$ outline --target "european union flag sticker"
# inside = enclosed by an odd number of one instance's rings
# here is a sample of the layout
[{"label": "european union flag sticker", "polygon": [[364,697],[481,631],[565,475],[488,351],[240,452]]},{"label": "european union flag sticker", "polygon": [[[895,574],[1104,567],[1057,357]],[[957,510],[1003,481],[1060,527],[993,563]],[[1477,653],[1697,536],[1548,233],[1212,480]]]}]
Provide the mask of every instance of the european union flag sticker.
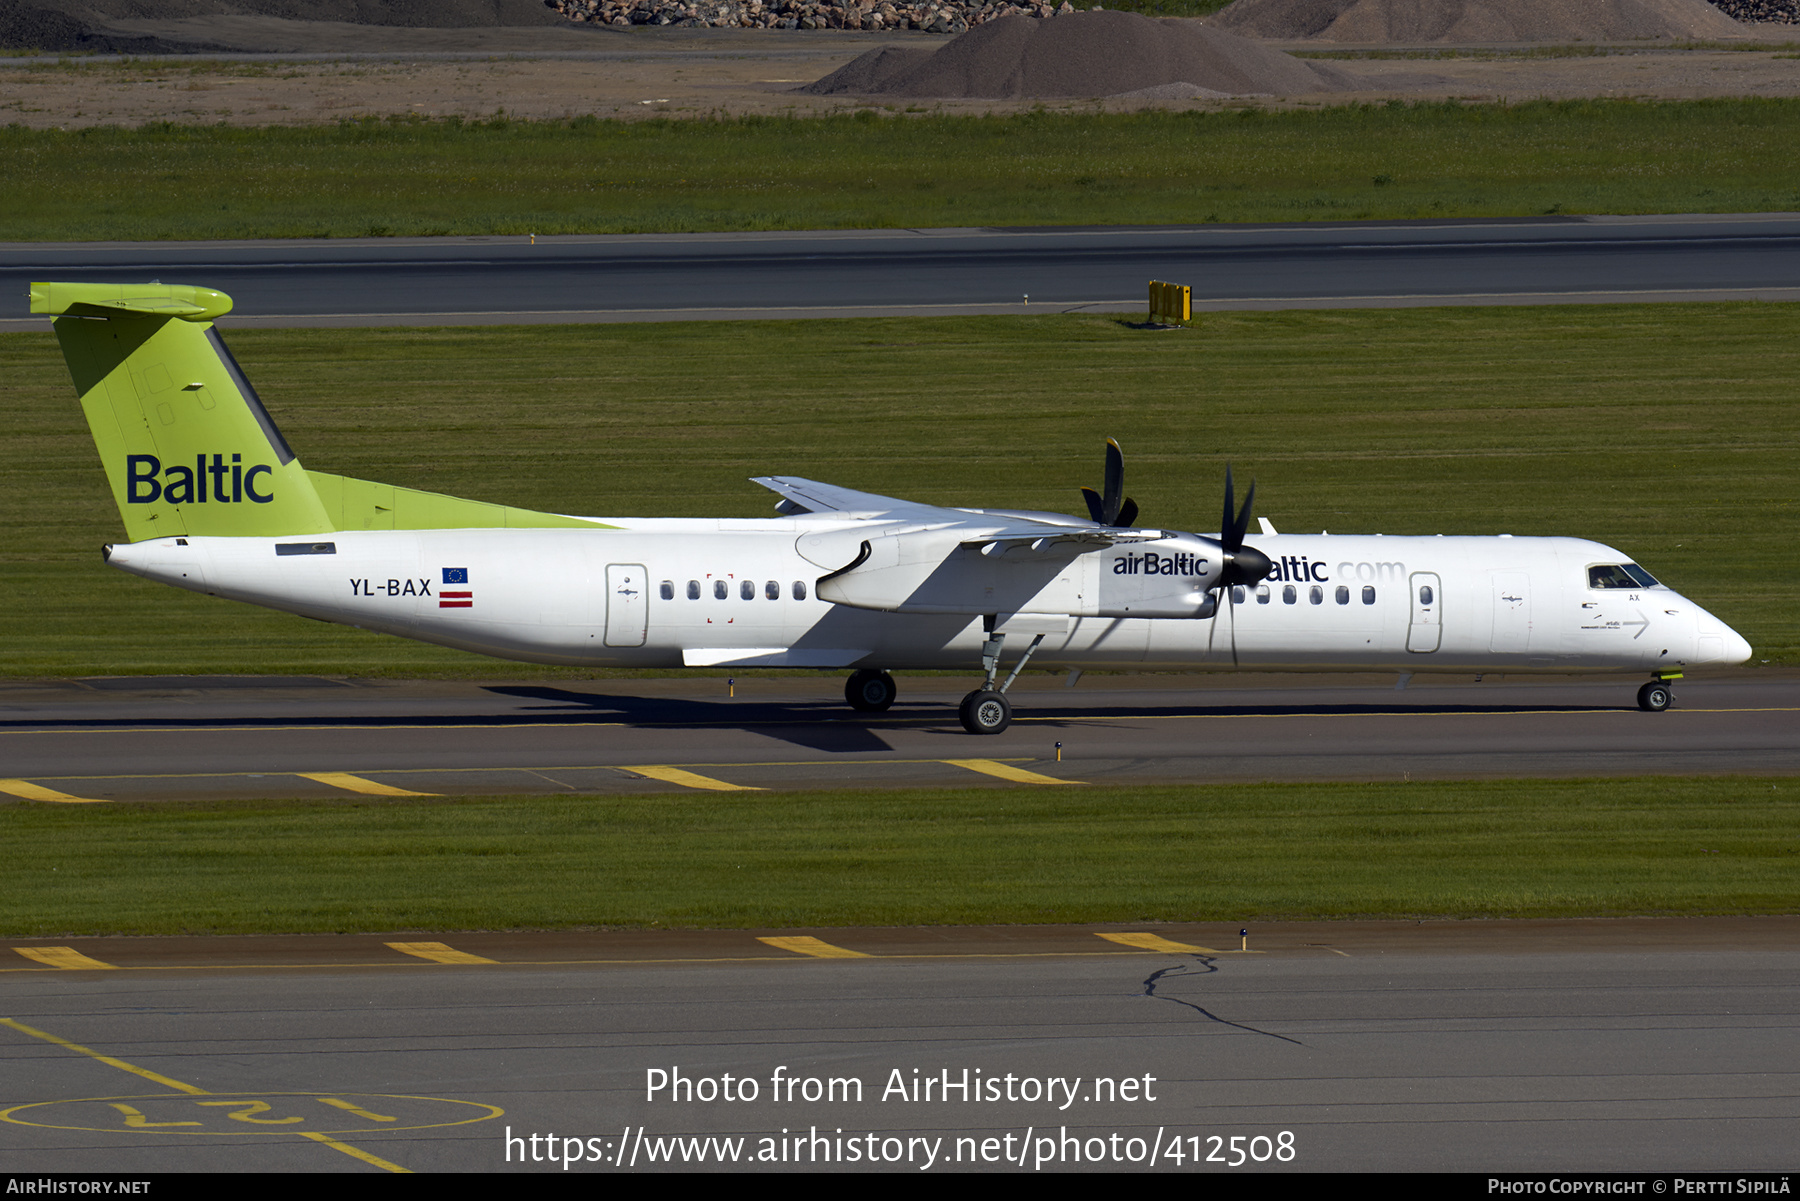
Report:
[{"label": "european union flag sticker", "polygon": [[468,583],[468,568],[443,568],[442,573],[442,583],[446,585],[464,585]]}]

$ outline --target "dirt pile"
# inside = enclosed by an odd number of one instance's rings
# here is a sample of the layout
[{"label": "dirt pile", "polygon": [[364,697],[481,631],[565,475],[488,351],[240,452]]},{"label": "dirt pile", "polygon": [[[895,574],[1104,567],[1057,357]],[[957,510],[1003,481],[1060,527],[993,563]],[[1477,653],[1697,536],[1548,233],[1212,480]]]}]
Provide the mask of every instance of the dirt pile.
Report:
[{"label": "dirt pile", "polygon": [[565,19],[538,0],[0,0],[0,48],[140,54],[188,53],[212,48],[192,43],[166,43],[154,38],[122,36],[107,29],[111,20],[169,20],[220,15],[276,17],[288,20],[418,28],[478,28],[562,25]]},{"label": "dirt pile", "polygon": [[1209,23],[1245,36],[1277,40],[1314,39],[1348,43],[1421,45],[1435,43],[1460,44],[1503,42],[1583,42],[1624,40],[1741,38],[1750,32],[1705,0],[1237,0],[1211,18]]},{"label": "dirt pile", "polygon": [[1154,19],[1131,13],[1093,10],[1042,20],[1013,16],[983,24],[933,50],[884,47],[866,53],[832,74],[797,90],[813,94],[883,95],[914,98],[1039,98],[1116,96],[1181,83],[1210,93],[1291,95],[1332,90],[1354,90],[1361,80],[1337,68],[1296,59],[1220,29],[1188,20]]},{"label": "dirt pile", "polygon": [[1720,11],[1737,20],[1747,22],[1766,22],[1784,24],[1800,24],[1800,0],[1710,0]]}]

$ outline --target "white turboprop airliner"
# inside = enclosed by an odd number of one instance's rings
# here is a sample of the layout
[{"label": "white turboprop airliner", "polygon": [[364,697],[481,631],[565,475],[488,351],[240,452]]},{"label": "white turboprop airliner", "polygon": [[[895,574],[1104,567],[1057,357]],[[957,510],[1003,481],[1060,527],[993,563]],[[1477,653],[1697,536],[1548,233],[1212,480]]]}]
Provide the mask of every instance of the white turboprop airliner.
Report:
[{"label": "white turboprop airliner", "polygon": [[891,670],[982,668],[984,683],[962,701],[960,719],[971,733],[1000,733],[1012,719],[1006,690],[1026,664],[1074,669],[1219,668],[1226,670],[1647,674],[1638,706],[1662,711],[1686,667],[1743,663],[1752,652],[1744,638],[1607,545],[1573,538],[1280,535],[1264,520],[1258,548],[1244,543],[1255,488],[1236,512],[1229,469],[1219,535],[1133,528],[1138,506],[1122,494],[1122,455],[1109,441],[1104,492],[1085,489],[1090,515],[936,507],[790,477],[756,479],[781,497],[772,520],[583,518],[526,511],[304,470],[211,324],[231,306],[220,292],[181,286],[33,284],[32,312],[51,314],[132,542],[104,548],[110,564],[160,583],[508,659],[585,666],[850,668],[846,699],[859,711],[884,711],[897,695]]}]

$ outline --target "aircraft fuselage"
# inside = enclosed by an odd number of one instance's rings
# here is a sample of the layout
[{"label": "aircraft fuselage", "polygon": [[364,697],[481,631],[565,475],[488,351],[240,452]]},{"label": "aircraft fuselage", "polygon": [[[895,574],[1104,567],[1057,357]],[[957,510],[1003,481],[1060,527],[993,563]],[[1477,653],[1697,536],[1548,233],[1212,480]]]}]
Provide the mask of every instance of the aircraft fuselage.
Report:
[{"label": "aircraft fuselage", "polygon": [[[819,599],[820,566],[797,550],[800,538],[856,528],[854,523],[823,515],[767,520],[605,519],[615,529],[493,529],[341,531],[288,538],[196,536],[154,539],[108,548],[111,564],[153,580],[302,615],[516,660],[588,666],[974,669],[986,634],[983,614],[879,611]],[[1099,616],[1146,576],[1204,572],[1173,534],[1166,542],[1125,543],[1068,555],[1047,568],[1043,591],[996,616],[1011,653],[1041,632],[1033,667],[1556,673],[1680,671],[1696,665],[1743,662],[1750,646],[1716,617],[1665,586],[1595,586],[1593,569],[1631,562],[1604,544],[1573,538],[1266,535],[1257,540],[1275,568],[1258,586],[1228,590],[1215,615],[1204,576],[1156,581],[1200,600],[1188,617]]]}]

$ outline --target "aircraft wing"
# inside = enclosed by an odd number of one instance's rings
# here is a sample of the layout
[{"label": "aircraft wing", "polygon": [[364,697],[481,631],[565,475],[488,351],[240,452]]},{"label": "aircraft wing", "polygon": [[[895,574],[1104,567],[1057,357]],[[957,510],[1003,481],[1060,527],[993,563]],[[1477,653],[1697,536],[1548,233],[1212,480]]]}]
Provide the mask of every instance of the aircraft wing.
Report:
[{"label": "aircraft wing", "polygon": [[797,510],[888,522],[902,522],[904,526],[889,533],[966,530],[966,536],[958,540],[964,545],[1019,544],[1058,542],[1101,546],[1124,542],[1154,541],[1166,537],[1163,531],[1102,526],[1056,514],[1028,514],[938,507],[795,477],[753,477],[752,481],[779,494]]}]

